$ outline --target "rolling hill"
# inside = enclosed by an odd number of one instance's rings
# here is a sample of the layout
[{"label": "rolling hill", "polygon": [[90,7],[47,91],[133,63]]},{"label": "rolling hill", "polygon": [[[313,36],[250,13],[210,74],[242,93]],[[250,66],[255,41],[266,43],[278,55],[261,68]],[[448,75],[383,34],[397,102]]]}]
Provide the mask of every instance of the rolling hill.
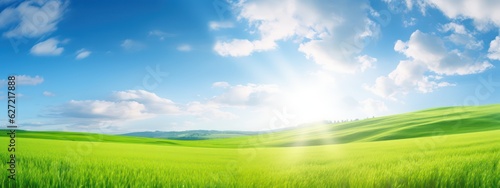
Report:
[{"label": "rolling hill", "polygon": [[437,136],[484,131],[495,130],[500,129],[500,105],[489,105],[487,106],[449,107],[432,109],[409,113],[350,122],[337,124],[321,124],[308,126],[281,132],[271,133],[260,139],[261,144],[268,146],[299,146],[318,145],[376,141],[401,139],[432,136]]},{"label": "rolling hill", "polygon": [[[142,143],[208,147],[253,147],[257,146],[272,147],[282,147],[339,144],[355,142],[364,142],[390,140],[467,133],[500,129],[500,105],[489,105],[485,106],[449,107],[431,109],[403,114],[389,116],[335,124],[312,124],[275,132],[265,133],[237,131],[197,131],[175,132],[154,132],[130,133],[125,136],[115,135],[104,135],[89,133],[55,132],[34,132],[28,131],[19,133],[22,137],[33,138],[39,138],[80,141],[96,141]],[[166,137],[172,137],[176,139],[162,139]],[[153,138],[142,138],[137,136],[148,137]],[[194,139],[181,139],[183,138],[196,138]]]}]

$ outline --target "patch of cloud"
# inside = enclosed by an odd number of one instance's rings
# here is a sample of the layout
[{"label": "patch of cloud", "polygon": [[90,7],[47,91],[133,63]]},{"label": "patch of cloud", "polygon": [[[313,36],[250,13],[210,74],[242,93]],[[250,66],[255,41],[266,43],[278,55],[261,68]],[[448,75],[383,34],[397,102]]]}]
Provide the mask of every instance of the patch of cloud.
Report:
[{"label": "patch of cloud", "polygon": [[243,1],[233,5],[238,13],[238,19],[248,21],[251,32],[259,35],[259,39],[252,40],[248,39],[234,39],[226,41],[217,41],[214,46],[214,50],[221,56],[248,56],[255,52],[272,50],[278,47],[277,42],[293,39],[300,43],[298,51],[304,53],[307,58],[312,60],[326,69],[341,72],[347,72],[351,73],[361,69],[362,63],[356,60],[366,45],[366,41],[378,36],[379,28],[377,24],[368,18],[367,14],[370,9],[367,1],[349,1],[345,0],[333,2],[320,0],[314,1],[304,1],[287,0],[283,1]]},{"label": "patch of cloud", "polygon": [[219,104],[212,102],[207,102],[203,103],[198,101],[194,101],[189,103],[186,105],[186,113],[190,115],[194,115],[200,117],[207,118],[228,119],[233,119],[238,117],[238,116],[232,113],[225,111],[221,110],[222,106]]},{"label": "patch of cloud", "polygon": [[178,46],[177,49],[179,51],[184,52],[188,52],[192,50],[192,47],[190,45],[186,44],[182,44]]},{"label": "patch of cloud", "polygon": [[51,114],[59,117],[74,118],[94,119],[99,120],[125,120],[141,118],[149,115],[145,113],[146,106],[135,101],[117,101],[91,100],[72,100],[60,106],[53,110]]},{"label": "patch of cloud", "polygon": [[77,54],[75,58],[75,59],[79,60],[87,58],[91,53],[91,51],[87,50],[83,48],[79,50],[75,53]]},{"label": "patch of cloud", "polygon": [[162,41],[167,37],[172,37],[175,35],[168,33],[164,32],[160,30],[152,30],[148,32],[148,36],[156,37],[160,40]]},{"label": "patch of cloud", "polygon": [[409,19],[407,19],[403,21],[403,26],[406,27],[410,27],[415,25],[416,23],[416,18],[412,17]]},{"label": "patch of cloud", "polygon": [[483,42],[479,40],[477,40],[473,34],[466,29],[463,25],[452,22],[441,26],[443,27],[439,29],[443,32],[451,32],[450,36],[445,37],[455,44],[460,46],[464,46],[467,49],[475,50],[479,50],[483,48]]},{"label": "patch of cloud", "polygon": [[447,32],[449,31],[453,31],[458,34],[466,34],[468,33],[466,29],[463,25],[452,22],[451,22],[449,23],[448,23],[442,26],[442,31]]},{"label": "patch of cloud", "polygon": [[274,48],[276,44],[273,42],[268,43],[264,43],[261,41],[251,41],[244,39],[233,39],[233,40],[229,42],[225,42],[217,41],[214,47],[214,49],[219,55],[224,56],[242,57],[251,55],[254,51],[262,51]]},{"label": "patch of cloud", "polygon": [[367,55],[364,55],[356,57],[357,61],[361,64],[360,67],[361,72],[363,72],[368,69],[374,67],[374,63],[377,62],[377,59],[369,56]]},{"label": "patch of cloud", "polygon": [[26,37],[30,38],[39,37],[57,30],[57,25],[62,19],[63,14],[66,10],[68,3],[67,1],[57,0],[27,0],[15,6],[5,8],[0,14],[0,28],[9,26],[13,28],[3,33],[3,37],[12,38]]},{"label": "patch of cloud", "polygon": [[410,41],[404,42],[398,40],[394,48],[397,51],[404,54],[415,61],[424,64],[429,70],[438,74],[447,75],[464,75],[480,73],[494,66],[488,62],[475,62],[472,58],[465,55],[461,52],[457,50],[450,50],[446,49],[443,41],[439,37],[416,30],[410,37]]},{"label": "patch of cloud", "polygon": [[38,75],[33,77],[26,75],[17,75],[16,78],[16,84],[19,85],[37,85],[43,83],[44,80],[43,77],[38,76]]},{"label": "patch of cloud", "polygon": [[153,93],[143,90],[129,90],[125,91],[119,91],[113,93],[113,98],[118,101],[132,101],[137,102],[145,106],[144,112],[152,114],[177,114],[181,112],[180,108],[172,101],[168,99],[162,98]]},{"label": "patch of cloud", "polygon": [[130,39],[127,39],[123,40],[120,46],[124,49],[130,51],[137,51],[141,50],[146,47],[145,46],[143,43]]},{"label": "patch of cloud", "polygon": [[361,106],[363,112],[368,115],[371,116],[377,115],[384,112],[388,111],[388,109],[384,102],[379,100],[370,99],[366,99],[359,102],[359,103]]},{"label": "patch of cloud", "polygon": [[254,106],[267,104],[271,104],[275,99],[276,94],[279,93],[279,88],[275,85],[266,85],[249,84],[245,85],[226,86],[224,93],[220,95],[213,97],[211,101],[215,103],[220,104],[226,106],[238,106],[242,107],[249,106]]},{"label": "patch of cloud", "polygon": [[488,55],[487,55],[489,59],[496,60],[500,60],[500,36],[496,36],[495,39],[490,42],[490,46],[488,50]]},{"label": "patch of cloud", "polygon": [[54,38],[51,38],[34,45],[31,49],[30,53],[34,55],[41,56],[56,56],[61,54],[64,50],[64,48],[58,46],[60,42],[60,41]]},{"label": "patch of cloud", "polygon": [[[44,82],[44,81],[43,77],[37,76],[39,75],[32,77],[33,76],[23,75],[15,75],[16,79],[16,85],[32,85],[32,86],[40,84]],[[0,86],[5,86],[8,84],[8,80],[3,79],[1,80],[0,81]]]},{"label": "patch of cloud", "polygon": [[[77,122],[78,126],[89,126],[93,124],[112,123],[122,123],[128,121],[143,119],[148,119],[160,116],[170,115],[171,116],[196,116],[204,118],[213,118],[232,119],[238,117],[230,112],[223,111],[224,106],[211,100],[204,102],[192,101],[185,105],[175,104],[172,100],[160,97],[154,93],[143,90],[127,90],[114,92],[109,100],[71,100],[63,104],[54,107],[48,110],[48,113],[43,115],[49,117],[56,117],[64,122]],[[51,92],[44,92],[44,96],[52,96]]]},{"label": "patch of cloud", "polygon": [[396,69],[391,72],[388,76],[382,76],[377,78],[374,86],[369,86],[365,85],[364,88],[379,96],[396,101],[399,98],[406,95],[410,92],[414,90],[423,93],[428,93],[432,92],[436,89],[443,87],[455,85],[447,82],[440,81],[441,78],[430,75],[426,75],[427,70],[425,66],[417,62],[411,61],[401,61],[398,65]]},{"label": "patch of cloud", "polygon": [[210,30],[217,30],[229,28],[233,28],[234,26],[235,25],[231,22],[225,21],[222,22],[218,21],[212,21],[208,23]]},{"label": "patch of cloud", "polygon": [[100,122],[119,122],[140,119],[151,118],[160,115],[174,115],[182,113],[180,109],[175,103],[168,99],[162,98],[153,93],[142,90],[128,90],[126,91],[119,91],[113,93],[111,100],[72,100],[68,102],[50,109],[47,116],[53,117],[64,118],[69,120],[74,119],[80,119],[80,122],[89,122],[93,123]]},{"label": "patch of cloud", "polygon": [[[443,40],[436,36],[416,30],[410,37],[409,41],[405,42],[399,40],[395,43],[394,50],[407,56],[408,60],[400,61],[396,69],[391,72],[388,76],[382,76],[377,78],[373,86],[363,86],[368,90],[375,94],[388,99],[396,100],[400,97],[414,90],[424,93],[433,92],[435,89],[443,87],[454,86],[454,84],[442,81],[443,76],[456,75],[467,75],[480,73],[494,66],[487,61],[476,61],[457,50],[447,50]],[[460,32],[466,32],[459,29],[456,29]]]},{"label": "patch of cloud", "polygon": [[212,84],[212,87],[221,88],[226,88],[230,86],[231,85],[227,82],[216,82]]},{"label": "patch of cloud", "polygon": [[43,94],[44,96],[49,97],[53,97],[56,95],[53,93],[48,91],[44,91]]},{"label": "patch of cloud", "polygon": [[412,0],[383,0],[388,6],[389,10],[394,13],[398,13],[407,12],[413,9],[414,3]]},{"label": "patch of cloud", "polygon": [[500,14],[498,11],[500,8],[500,1],[482,0],[476,0],[472,1],[466,0],[427,0],[427,6],[439,9],[448,17],[452,19],[460,19],[469,18],[473,20],[476,27],[476,29],[484,31],[489,29],[489,25],[493,24],[498,27],[500,26]]}]

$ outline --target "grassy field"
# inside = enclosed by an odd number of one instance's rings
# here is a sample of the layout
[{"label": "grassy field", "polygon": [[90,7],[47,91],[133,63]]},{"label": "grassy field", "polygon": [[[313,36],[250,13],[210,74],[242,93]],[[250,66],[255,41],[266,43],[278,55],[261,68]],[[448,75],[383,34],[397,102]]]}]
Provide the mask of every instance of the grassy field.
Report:
[{"label": "grassy field", "polygon": [[[270,134],[223,139],[195,141],[179,141],[145,138],[78,133],[40,132],[22,132],[18,133],[17,162],[17,187],[500,187],[500,122],[500,105],[460,108],[443,108],[340,124],[328,125],[314,125]],[[4,169],[0,177],[3,187],[11,187],[12,182],[7,180],[7,173]],[[0,155],[1,161],[9,161],[6,152]],[[7,137],[0,137],[0,143],[8,143]],[[2,162],[2,168],[7,169],[7,164]]]}]

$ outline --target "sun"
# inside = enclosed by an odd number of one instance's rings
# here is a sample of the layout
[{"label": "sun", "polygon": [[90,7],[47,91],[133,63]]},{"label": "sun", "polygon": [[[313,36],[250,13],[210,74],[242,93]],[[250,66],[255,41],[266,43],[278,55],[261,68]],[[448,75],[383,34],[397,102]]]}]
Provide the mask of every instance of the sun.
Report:
[{"label": "sun", "polygon": [[303,84],[305,85],[296,86],[285,94],[285,107],[290,111],[294,118],[297,124],[316,122],[325,120],[329,120],[334,114],[334,100],[333,102],[334,96],[330,94],[332,93],[327,91],[329,89],[322,84]]}]

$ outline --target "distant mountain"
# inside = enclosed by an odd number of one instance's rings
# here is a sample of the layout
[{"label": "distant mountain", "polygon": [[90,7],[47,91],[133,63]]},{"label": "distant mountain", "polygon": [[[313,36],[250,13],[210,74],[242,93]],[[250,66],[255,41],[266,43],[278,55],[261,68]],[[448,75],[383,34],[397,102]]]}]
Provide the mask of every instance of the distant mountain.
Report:
[{"label": "distant mountain", "polygon": [[173,139],[176,140],[204,140],[208,139],[227,138],[243,136],[255,135],[261,133],[266,133],[262,131],[228,131],[206,130],[190,130],[186,131],[166,131],[168,132],[160,131],[134,132],[121,135],[128,136],[144,137],[153,138]]}]

